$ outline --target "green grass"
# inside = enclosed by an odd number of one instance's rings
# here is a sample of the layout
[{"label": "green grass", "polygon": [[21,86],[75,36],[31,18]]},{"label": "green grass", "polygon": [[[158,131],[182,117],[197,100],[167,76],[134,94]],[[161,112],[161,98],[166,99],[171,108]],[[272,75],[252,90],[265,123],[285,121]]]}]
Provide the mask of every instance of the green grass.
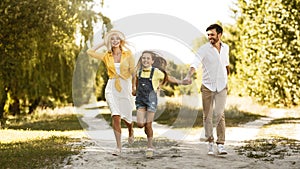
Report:
[{"label": "green grass", "polygon": [[82,127],[82,123],[80,123],[78,116],[69,112],[64,112],[68,109],[63,107],[62,109],[52,110],[41,112],[35,112],[35,114],[23,116],[8,117],[6,121],[5,129],[0,130],[1,135],[0,140],[0,168],[9,169],[14,169],[53,168],[57,168],[66,157],[74,154],[78,154],[83,147],[71,143],[80,142],[85,136]]},{"label": "green grass", "polygon": [[287,156],[295,155],[296,156],[300,154],[300,142],[299,140],[291,139],[280,137],[273,137],[275,138],[265,139],[261,139],[251,140],[245,141],[246,145],[244,146],[239,147],[235,148],[236,152],[240,155],[244,155],[250,158],[254,158],[259,159],[265,161],[273,161],[276,159],[284,159],[286,155]]},{"label": "green grass", "polygon": [[39,139],[29,140],[25,142],[17,142],[0,144],[0,164],[1,168],[20,169],[20,168],[24,169],[43,168],[58,168],[54,165],[57,165],[61,163],[65,157],[69,156],[73,154],[78,154],[80,147],[75,148],[67,144],[71,142],[80,141],[79,139],[73,139],[65,137],[59,137],[53,136],[46,139]]},{"label": "green grass", "polygon": [[6,127],[9,129],[14,129],[33,130],[45,130],[49,131],[53,130],[60,131],[79,130],[82,130],[82,125],[79,120],[80,117],[74,114],[63,114],[59,115],[53,116],[45,115],[36,119],[32,119],[14,120],[17,122],[14,122]]},{"label": "green grass", "polygon": [[[164,111],[160,113],[162,114],[157,113],[155,118],[158,123],[167,125],[179,128],[194,127],[203,127],[203,110],[201,109],[195,109],[185,106],[183,106],[177,103],[171,103],[167,102]],[[262,117],[261,115],[256,114],[252,114],[252,113],[239,110],[237,107],[229,107],[231,108],[225,110],[225,114],[226,124],[227,127],[235,127],[239,125],[244,124],[248,122],[253,121]]]},{"label": "green grass", "polygon": [[300,124],[300,118],[296,118],[288,117],[286,118],[282,118],[273,120],[269,123],[263,126],[267,126],[281,124]]},{"label": "green grass", "polygon": [[[203,116],[202,109],[198,109],[192,108],[185,106],[183,106],[179,103],[167,102],[165,106],[160,106],[155,114],[154,121],[160,124],[171,126],[177,128],[199,127],[203,127]],[[237,107],[229,107],[231,108],[225,110],[226,126],[229,127],[235,127],[242,124],[259,119],[260,118],[264,116],[257,114],[252,114],[252,113],[239,110]],[[111,124],[111,115],[109,114],[100,114],[96,117],[99,118],[103,118]],[[122,128],[126,127],[125,123],[122,122]],[[136,115],[136,111],[134,111],[132,115]]]}]

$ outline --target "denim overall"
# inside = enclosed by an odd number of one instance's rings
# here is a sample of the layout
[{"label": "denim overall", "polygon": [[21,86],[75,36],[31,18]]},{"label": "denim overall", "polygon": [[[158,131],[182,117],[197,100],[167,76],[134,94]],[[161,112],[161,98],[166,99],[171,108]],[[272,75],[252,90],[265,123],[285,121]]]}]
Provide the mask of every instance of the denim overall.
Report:
[{"label": "denim overall", "polygon": [[149,78],[145,78],[141,77],[142,69],[140,72],[139,70],[138,78],[138,82],[137,89],[135,105],[136,103],[136,109],[141,108],[145,108],[147,111],[156,112],[157,106],[157,95],[153,87],[152,83],[152,79],[154,72],[155,68],[152,67],[151,71],[150,76]]}]

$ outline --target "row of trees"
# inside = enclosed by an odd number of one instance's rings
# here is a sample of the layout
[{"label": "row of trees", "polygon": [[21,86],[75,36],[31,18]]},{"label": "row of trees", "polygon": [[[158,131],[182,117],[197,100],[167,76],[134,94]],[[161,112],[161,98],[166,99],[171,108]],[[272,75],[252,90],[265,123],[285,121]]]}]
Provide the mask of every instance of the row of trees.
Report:
[{"label": "row of trees", "polygon": [[[96,89],[90,85],[90,77],[96,76],[89,69],[98,70],[97,74],[105,74],[103,65],[79,52],[86,48],[86,42],[93,33],[93,24],[102,22],[105,30],[111,29],[110,20],[100,13],[95,13],[92,9],[94,4],[92,0],[46,0],[42,1],[34,0],[25,0],[19,1],[1,0],[0,5],[0,22],[1,26],[0,33],[0,118],[3,118],[3,112],[11,112],[15,114],[22,112],[31,113],[38,105],[54,105],[74,102],[82,105],[91,96],[86,96],[86,100],[81,100],[87,91]],[[236,6],[233,10],[236,20],[236,25],[225,25],[225,41],[231,45],[231,65],[233,74],[230,78],[231,93],[253,96],[263,103],[280,106],[286,106],[299,105],[300,91],[300,14],[300,0],[292,0],[288,1],[278,0],[268,1],[264,0],[252,1],[238,0]],[[107,79],[97,76],[97,83],[96,94],[99,99],[103,99],[103,85]],[[179,70],[187,68],[178,67],[171,63],[169,72],[180,78]],[[77,44],[75,35],[82,34],[81,42]],[[169,86],[169,91],[180,90],[175,86]],[[77,56],[83,58],[76,63]],[[73,72],[77,75],[73,79]]]},{"label": "row of trees", "polygon": [[231,59],[234,69],[234,76],[231,77],[231,87],[239,90],[232,91],[244,95],[254,96],[260,102],[268,105],[277,106],[290,106],[299,105],[300,101],[300,0],[292,0],[288,1],[282,0],[275,0],[271,1],[265,0],[252,1],[238,0],[236,5],[237,9],[233,9],[236,19],[236,24],[231,26],[226,27],[228,33],[226,41],[231,45]]},{"label": "row of trees", "polygon": [[[15,1],[5,0],[0,1],[0,51],[1,55],[0,62],[0,118],[3,118],[3,112],[9,112],[17,114],[23,111],[30,113],[39,105],[56,106],[57,104],[72,103],[72,76],[74,69],[76,58],[83,45],[93,33],[93,23],[102,21],[104,25],[110,26],[110,20],[100,13],[95,13],[92,9],[93,5],[92,0],[46,0],[42,1],[34,0],[17,0]],[[76,41],[76,36],[79,32],[82,36],[80,46]]]}]

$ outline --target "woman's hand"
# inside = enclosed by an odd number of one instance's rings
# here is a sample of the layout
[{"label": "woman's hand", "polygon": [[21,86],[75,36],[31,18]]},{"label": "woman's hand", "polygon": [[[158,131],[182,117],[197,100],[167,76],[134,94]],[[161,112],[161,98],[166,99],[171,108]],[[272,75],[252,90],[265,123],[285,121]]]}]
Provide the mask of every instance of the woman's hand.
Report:
[{"label": "woman's hand", "polygon": [[132,95],[135,96],[136,96],[136,88],[134,86],[132,89]]}]

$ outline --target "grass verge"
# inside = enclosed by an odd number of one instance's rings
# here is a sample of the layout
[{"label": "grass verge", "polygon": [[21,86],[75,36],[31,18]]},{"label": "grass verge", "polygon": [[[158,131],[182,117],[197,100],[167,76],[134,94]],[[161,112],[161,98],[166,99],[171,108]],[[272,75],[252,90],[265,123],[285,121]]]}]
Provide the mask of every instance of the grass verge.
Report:
[{"label": "grass verge", "polygon": [[268,126],[282,124],[288,124],[286,123],[291,124],[300,124],[300,118],[289,117],[285,118],[281,118],[273,120],[269,123],[263,126]]},{"label": "grass verge", "polygon": [[[180,128],[199,127],[203,127],[203,116],[202,109],[198,109],[189,107],[188,106],[184,106],[180,103],[166,102],[165,106],[160,106],[155,114],[155,116],[154,121],[160,124],[171,126],[175,128]],[[232,106],[225,110],[226,124],[227,127],[235,127],[239,125],[244,124],[248,122],[253,121],[262,117],[264,116],[257,114],[255,114],[251,113],[240,110],[236,107]],[[111,115],[109,114],[100,114],[96,117],[101,118],[103,118],[111,124]],[[126,126],[123,122],[121,127],[125,128]],[[136,115],[136,111],[134,111],[132,115]]]},{"label": "grass verge", "polygon": [[51,130],[60,131],[61,131],[82,130],[83,126],[82,125],[84,124],[80,124],[79,120],[77,120],[81,117],[75,114],[59,114],[55,115],[43,114],[45,115],[41,115],[38,117],[34,117],[28,116],[28,115],[24,117],[20,116],[19,117],[11,118],[9,121],[10,124],[5,127],[8,129],[12,129],[21,130],[19,129],[28,130],[40,130],[53,131]]},{"label": "grass verge", "polygon": [[72,113],[67,107],[55,110],[45,110],[36,112],[32,115],[9,117],[6,122],[5,129],[0,130],[0,168],[11,169],[17,169],[22,168],[22,169],[45,168],[58,168],[66,157],[77,154],[83,147],[79,144],[75,144],[75,142],[80,142],[85,136],[83,133],[82,125],[79,121],[77,115]]},{"label": "grass verge", "polygon": [[264,139],[260,139],[245,141],[246,145],[244,146],[239,147],[235,148],[235,150],[239,155],[243,155],[248,157],[251,158],[259,159],[265,161],[273,161],[276,159],[284,159],[286,155],[287,156],[293,156],[291,155],[299,156],[300,152],[300,142],[299,140],[291,139],[280,137],[273,137],[275,138]]},{"label": "grass verge", "polygon": [[78,154],[81,147],[75,147],[69,143],[81,141],[79,139],[75,139],[66,137],[61,137],[53,136],[46,139],[38,139],[28,140],[25,142],[17,142],[0,144],[0,164],[1,168],[12,168],[10,169],[19,168],[27,169],[40,168],[56,168],[63,161],[65,157],[75,154]]}]

